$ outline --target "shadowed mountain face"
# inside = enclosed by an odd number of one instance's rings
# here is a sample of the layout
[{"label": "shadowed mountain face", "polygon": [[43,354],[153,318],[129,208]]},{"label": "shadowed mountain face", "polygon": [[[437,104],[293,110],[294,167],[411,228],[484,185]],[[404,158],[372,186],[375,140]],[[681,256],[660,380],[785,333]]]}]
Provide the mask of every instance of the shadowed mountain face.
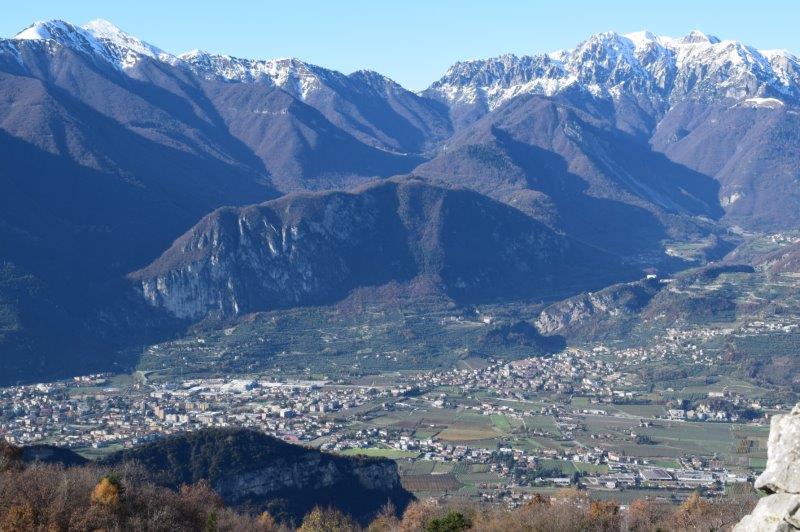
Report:
[{"label": "shadowed mountain face", "polygon": [[222,83],[204,83],[204,90],[219,109],[230,133],[251,149],[263,162],[277,188],[283,192],[348,187],[378,176],[385,176],[407,172],[424,160],[420,155],[387,151],[364,143],[346,129],[339,129],[319,110],[295,98],[283,90],[259,84],[253,85]]},{"label": "shadowed mountain face", "polygon": [[292,195],[260,205],[240,209],[226,208],[214,212],[178,240],[158,260],[131,276],[140,285],[143,296],[154,306],[165,309],[180,318],[227,317],[255,311],[302,305],[331,303],[343,298],[354,288],[410,281],[421,276],[433,280],[445,295],[460,302],[518,298],[547,298],[560,293],[600,286],[612,279],[632,274],[615,257],[555,233],[518,210],[466,190],[447,190],[416,179],[386,181],[349,192]]},{"label": "shadowed mountain face", "polygon": [[746,102],[700,106],[688,102],[675,106],[660,123],[651,141],[653,146],[672,160],[719,180],[721,204],[725,211],[724,222],[760,231],[777,231],[800,227],[800,171],[797,166],[800,159],[800,110],[777,99],[754,99]]},{"label": "shadowed mountain face", "polygon": [[[265,84],[224,83],[199,77],[190,68],[96,40],[85,30],[63,23],[50,27],[47,39],[0,40],[0,156],[4,162],[0,178],[0,361],[3,382],[60,376],[106,368],[123,368],[130,360],[117,354],[118,349],[151,341],[172,330],[139,299],[127,299],[124,275],[152,261],[180,235],[213,209],[221,206],[251,204],[278,196],[281,190],[329,188],[408,171],[422,160],[419,155],[401,153],[401,148],[422,148],[428,141],[424,124],[436,122],[441,134],[448,132],[447,120],[419,109],[426,101],[363,72],[350,81],[347,99],[356,99],[356,86],[370,97],[361,110],[376,124],[388,124],[394,115],[416,117],[415,126],[398,126],[385,136],[374,126],[372,136],[397,139],[394,152],[376,140],[369,145],[354,123],[345,128],[343,117],[351,108],[335,102],[318,110],[282,88]],[[329,120],[339,108],[338,126]],[[431,109],[441,109],[441,104],[431,102]]]},{"label": "shadowed mountain face", "polygon": [[316,506],[336,508],[366,523],[389,502],[401,513],[415,497],[401,486],[396,463],[387,459],[336,456],[298,445],[293,445],[255,431],[236,429],[206,429],[169,437],[163,440],[113,454],[100,463],[110,466],[131,462],[144,466],[157,482],[174,489],[203,480],[228,504],[266,510],[283,521],[300,521],[304,515]]},{"label": "shadowed mountain face", "polygon": [[675,163],[651,149],[644,141],[620,130],[595,109],[587,111],[567,100],[522,95],[454,136],[438,157],[420,166],[415,172],[443,182],[470,187],[523,210],[554,229],[619,254],[630,255],[658,255],[661,240],[702,233],[704,229],[695,217],[718,218],[722,215],[717,198],[718,185],[713,179]]}]

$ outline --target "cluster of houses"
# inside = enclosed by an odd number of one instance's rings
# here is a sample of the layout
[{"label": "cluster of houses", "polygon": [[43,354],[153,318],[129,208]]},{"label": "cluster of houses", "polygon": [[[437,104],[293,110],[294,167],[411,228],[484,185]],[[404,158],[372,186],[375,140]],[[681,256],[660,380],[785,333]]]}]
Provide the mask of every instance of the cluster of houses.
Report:
[{"label": "cluster of houses", "polygon": [[280,383],[243,379],[186,380],[176,385],[138,385],[126,390],[105,386],[109,383],[104,376],[91,376],[53,383],[11,387],[0,390],[0,436],[14,444],[45,442],[72,448],[101,448],[116,444],[124,446],[135,445],[161,434],[168,434],[201,428],[234,426],[254,428],[292,441],[308,441],[331,434],[343,428],[343,424],[326,415],[355,408],[369,401],[385,400],[404,391],[369,387],[336,387],[317,382]]}]

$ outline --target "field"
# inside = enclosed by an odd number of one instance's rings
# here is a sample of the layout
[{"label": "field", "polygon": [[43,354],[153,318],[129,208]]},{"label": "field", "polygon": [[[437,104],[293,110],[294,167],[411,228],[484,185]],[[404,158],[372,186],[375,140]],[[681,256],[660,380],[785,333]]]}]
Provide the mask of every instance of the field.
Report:
[{"label": "field", "polygon": [[[630,455],[662,460],[674,468],[675,459],[687,454],[706,455],[715,454],[726,463],[730,465],[741,465],[740,457],[744,456],[749,459],[766,458],[766,439],[768,435],[768,427],[739,424],[704,422],[690,422],[661,420],[657,421],[650,427],[639,427],[638,420],[607,416],[585,416],[586,432],[576,435],[577,439],[587,444],[593,443],[588,434],[604,434],[613,437],[610,441],[615,449]],[[630,434],[630,430],[636,434],[650,437],[654,444],[648,445],[636,444]],[[739,449],[742,439],[752,440],[753,444],[746,453],[741,453]]]},{"label": "field", "polygon": [[403,487],[413,493],[428,492],[446,492],[458,490],[462,485],[453,474],[430,474],[428,475],[411,475],[401,476],[401,480]]},{"label": "field", "polygon": [[347,449],[340,452],[340,454],[350,456],[356,455],[360,456],[377,457],[393,459],[410,458],[415,458],[419,456],[418,452],[399,450],[395,449],[373,448],[364,448],[360,449]]},{"label": "field", "polygon": [[472,464],[419,460],[411,461],[401,459],[398,463],[403,486],[413,492],[425,496],[432,494],[451,493],[456,492],[461,496],[469,496],[477,494],[477,486],[490,485],[502,483],[503,479],[495,473],[489,471],[489,466],[484,464]]}]

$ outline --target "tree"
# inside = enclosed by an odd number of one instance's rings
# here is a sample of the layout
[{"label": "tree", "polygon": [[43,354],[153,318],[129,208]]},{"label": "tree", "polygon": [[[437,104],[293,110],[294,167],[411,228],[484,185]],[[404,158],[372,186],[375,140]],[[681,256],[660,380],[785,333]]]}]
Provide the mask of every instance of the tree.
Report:
[{"label": "tree", "polygon": [[439,510],[434,502],[429,501],[416,501],[411,503],[406,509],[400,524],[400,528],[401,532],[415,532],[424,529],[428,521],[437,515]]},{"label": "tree", "polygon": [[4,440],[0,440],[0,473],[6,470],[19,465],[22,457],[22,449],[8,443]]},{"label": "tree", "polygon": [[609,531],[615,531],[620,529],[621,517],[619,512],[620,508],[616,501],[609,501],[597,500],[590,503],[588,514],[588,519],[591,525],[594,530]]},{"label": "tree", "polygon": [[36,529],[35,515],[32,507],[27,503],[24,504],[11,506],[0,521],[0,530],[7,531],[24,531]]},{"label": "tree", "polygon": [[265,511],[261,513],[257,519],[258,524],[265,530],[270,532],[273,531],[278,530],[278,525],[277,523],[271,514]]},{"label": "tree", "polygon": [[394,532],[400,528],[400,522],[396,515],[396,510],[394,506],[391,502],[388,502],[381,510],[369,525],[367,530],[370,532]]},{"label": "tree", "polygon": [[648,501],[643,499],[639,499],[632,502],[629,507],[627,513],[627,528],[632,531],[639,532],[649,531],[664,528],[663,524],[668,522],[673,513],[673,506],[667,502],[662,502]]},{"label": "tree", "polygon": [[455,511],[451,511],[441,517],[432,519],[426,524],[426,532],[458,532],[469,529],[472,525],[469,519],[459,512]]},{"label": "tree", "polygon": [[358,529],[356,524],[348,517],[341,512],[333,508],[325,509],[316,507],[306,515],[298,531],[301,532],[346,532]]},{"label": "tree", "polygon": [[118,479],[112,476],[104,476],[95,487],[91,495],[91,499],[92,503],[109,507],[115,507],[119,504],[121,491],[121,486]]}]

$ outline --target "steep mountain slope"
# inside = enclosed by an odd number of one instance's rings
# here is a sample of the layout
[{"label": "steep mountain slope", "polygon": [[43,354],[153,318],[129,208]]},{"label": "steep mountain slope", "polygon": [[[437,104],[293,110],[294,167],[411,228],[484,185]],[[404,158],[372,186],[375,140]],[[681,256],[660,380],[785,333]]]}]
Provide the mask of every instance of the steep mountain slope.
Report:
[{"label": "steep mountain slope", "polygon": [[671,162],[661,154],[653,152],[645,142],[616,128],[604,110],[579,97],[547,97],[524,95],[514,99],[455,135],[438,157],[420,166],[414,172],[440,181],[473,188],[527,212],[556,230],[619,254],[642,257],[644,261],[658,262],[662,240],[702,234],[709,224],[698,218],[713,219],[722,216],[717,197],[717,183],[703,175]]},{"label": "steep mountain slope", "polygon": [[797,165],[800,160],[800,107],[775,98],[749,98],[739,102],[700,105],[692,102],[683,102],[674,106],[659,124],[651,140],[652,146],[674,161],[718,180],[720,184],[720,196],[727,223],[761,231],[775,232],[800,226],[800,172]]},{"label": "steep mountain slope", "polygon": [[175,316],[196,320],[206,316],[222,317],[275,308],[328,303],[342,298],[355,288],[425,277],[432,279],[450,297],[458,301],[495,300],[499,298],[552,297],[562,292],[602,285],[612,279],[631,275],[612,256],[558,235],[517,210],[469,191],[441,189],[416,179],[385,181],[348,192],[292,195],[254,207],[217,210],[184,235],[155,262],[131,276],[140,284],[143,295],[152,305],[169,310]]},{"label": "steep mountain slope", "polygon": [[[277,172],[274,181],[285,184],[284,191],[303,188],[294,181],[329,174],[341,174],[362,179],[408,171],[420,162],[416,155],[450,133],[446,109],[439,103],[415,95],[376,73],[358,72],[348,76],[294,60],[252,61],[195,52],[177,58],[129,35],[105,21],[95,21],[82,28],[60,21],[40,22],[20,33],[15,40],[2,41],[0,57],[12,72],[48,79],[54,78],[69,93],[101,113],[123,123],[154,140],[202,154],[222,156],[237,163],[243,163],[264,174],[266,165]],[[261,137],[253,139],[253,133],[268,127],[278,118],[284,118],[282,132],[302,139],[304,150],[293,151],[291,143],[286,147],[296,165],[272,165],[272,158],[284,151],[280,143],[273,151],[264,151]],[[63,55],[77,56],[120,88],[138,87],[138,93],[122,106],[115,96],[117,87],[99,91],[92,73],[63,71]],[[335,155],[344,150],[357,151],[344,168]],[[33,62],[25,51],[39,48],[41,57]],[[310,150],[318,163],[303,166]],[[285,98],[270,99],[268,88],[283,94]],[[249,65],[246,76],[231,65]],[[248,123],[233,132],[228,128],[242,120]]]},{"label": "steep mountain slope", "polygon": [[412,93],[386,77],[371,71],[358,71],[348,75],[305,63],[296,59],[252,60],[195,51],[180,56],[181,64],[203,79],[221,82],[277,87],[319,111],[330,122],[368,145],[399,153],[422,153],[452,133],[445,105]]},{"label": "steep mountain slope", "polygon": [[[584,293],[549,305],[542,310],[533,325],[543,334],[562,335],[571,340],[586,341],[630,339],[633,335],[652,334],[658,327],[675,327],[713,321],[723,322],[737,313],[737,298],[743,298],[744,289],[714,290],[707,287],[726,275],[741,275],[745,277],[754,277],[755,269],[749,265],[721,262],[698,268],[688,269],[670,278],[648,278],[633,282],[616,284],[595,292]],[[742,308],[739,312],[747,312]]]},{"label": "steep mountain slope", "polygon": [[400,513],[414,497],[401,486],[396,464],[392,460],[334,456],[297,445],[292,445],[258,432],[239,429],[208,429],[169,437],[163,440],[116,453],[103,461],[103,465],[116,465],[126,462],[137,462],[152,473],[159,482],[174,489],[203,480],[208,481],[211,487],[227,504],[248,506],[269,511],[278,518],[299,520],[315,506],[332,506],[361,520],[368,520],[390,501]]},{"label": "steep mountain slope", "polygon": [[664,286],[656,279],[645,279],[638,281],[613,285],[597,292],[582,294],[550,305],[541,312],[534,324],[536,328],[544,334],[559,334],[601,338],[605,335],[614,335],[631,327],[641,311],[649,304],[652,299]]},{"label": "steep mountain slope", "polygon": [[[38,22],[11,39],[0,39],[0,152],[7,171],[0,173],[0,355],[5,381],[66,374],[123,363],[118,351],[167,334],[180,318],[222,317],[253,310],[336,301],[354,288],[424,277],[457,301],[550,296],[541,287],[560,293],[627,277],[628,269],[612,275],[609,256],[619,256],[632,270],[648,264],[671,268],[686,265],[665,252],[665,241],[705,239],[720,245],[724,223],[768,232],[800,227],[800,180],[797,175],[800,62],[788,52],[762,51],[695,32],[679,40],[647,34],[595,34],[572,50],[534,57],[513,57],[460,63],[422,94],[414,94],[376,72],[360,71],[347,75],[296,60],[251,60],[201,52],[173,55],[99,20],[80,27],[62,21]],[[466,187],[517,208],[516,212],[465,191],[392,182],[389,193],[373,186],[350,193],[295,196],[254,208],[217,210],[165,252],[172,241],[215,208],[259,203],[289,192],[346,188],[409,171],[454,188]],[[129,294],[125,274],[153,263],[134,276],[149,298]],[[307,223],[312,237],[296,240]]]},{"label": "steep mountain slope", "polygon": [[604,120],[666,155],[671,161],[720,181],[720,201],[726,212],[725,222],[755,230],[773,231],[800,226],[800,180],[797,173],[797,119],[800,102],[800,59],[785,51],[760,51],[741,43],[694,32],[680,39],[658,36],[645,32],[623,35],[610,32],[594,35],[573,49],[545,55],[519,57],[508,55],[492,59],[457,63],[423,94],[448,104],[456,128],[462,130],[485,116],[501,112],[505,104],[523,95],[557,96],[568,99],[584,111],[600,111]]},{"label": "steep mountain slope", "polygon": [[203,90],[218,109],[230,133],[251,149],[263,162],[269,172],[276,187],[283,192],[336,188],[354,185],[374,177],[405,173],[424,160],[418,155],[391,152],[362,143],[353,135],[331,123],[319,110],[299,100],[283,90],[261,84],[251,85],[236,83],[211,83],[203,83]]},{"label": "steep mountain slope", "polygon": [[[159,324],[139,302],[126,299],[123,275],[153,260],[180,234],[217,206],[255,203],[278,195],[276,188],[287,190],[326,188],[407,171],[422,161],[419,156],[392,152],[363,142],[325,118],[321,112],[278,87],[262,84],[220,83],[199,78],[183,61],[98,20],[81,28],[62,21],[35,23],[12,39],[0,40],[0,151],[5,167],[0,183],[0,267],[6,272],[0,285],[3,312],[0,354],[4,383],[35,377],[43,378],[99,369],[120,359],[108,355],[132,341],[137,344],[152,340],[147,323]],[[425,110],[413,107],[423,99],[389,86],[391,82],[362,73],[354,77],[373,87],[367,108],[384,117],[394,107],[426,122]],[[409,126],[396,136],[411,144],[425,144],[424,124],[419,129]]]},{"label": "steep mountain slope", "polygon": [[[0,438],[0,465],[4,458],[16,466],[24,467],[36,464],[53,464],[66,468],[88,468],[90,477],[99,477],[106,473],[125,471],[139,482],[151,482],[175,491],[204,481],[228,505],[247,511],[268,512],[275,518],[287,523],[298,522],[315,506],[336,508],[363,522],[369,522],[389,501],[400,514],[415,497],[402,487],[395,462],[387,459],[338,456],[298,445],[294,445],[256,431],[240,429],[205,429],[196,432],[179,434],[111,454],[95,462],[86,459],[69,449],[46,445],[13,447]],[[130,483],[125,488],[136,489],[137,485]],[[134,480],[123,473],[126,481]]]},{"label": "steep mountain slope", "polygon": [[[184,100],[154,84],[138,83],[107,64],[47,40],[14,40],[15,57],[0,65],[0,150],[5,165],[0,184],[0,263],[17,272],[5,280],[0,297],[17,317],[14,334],[4,335],[0,349],[4,382],[96,367],[89,359],[107,362],[108,348],[84,326],[84,322],[98,322],[95,313],[125,273],[149,261],[174,238],[211,209],[224,204],[253,202],[276,196],[263,169],[255,157],[243,157],[240,143],[191,111]],[[160,70],[157,65],[141,65],[143,73],[152,67],[151,78],[178,85],[184,81]],[[35,293],[17,283],[17,279],[36,285]]]}]

